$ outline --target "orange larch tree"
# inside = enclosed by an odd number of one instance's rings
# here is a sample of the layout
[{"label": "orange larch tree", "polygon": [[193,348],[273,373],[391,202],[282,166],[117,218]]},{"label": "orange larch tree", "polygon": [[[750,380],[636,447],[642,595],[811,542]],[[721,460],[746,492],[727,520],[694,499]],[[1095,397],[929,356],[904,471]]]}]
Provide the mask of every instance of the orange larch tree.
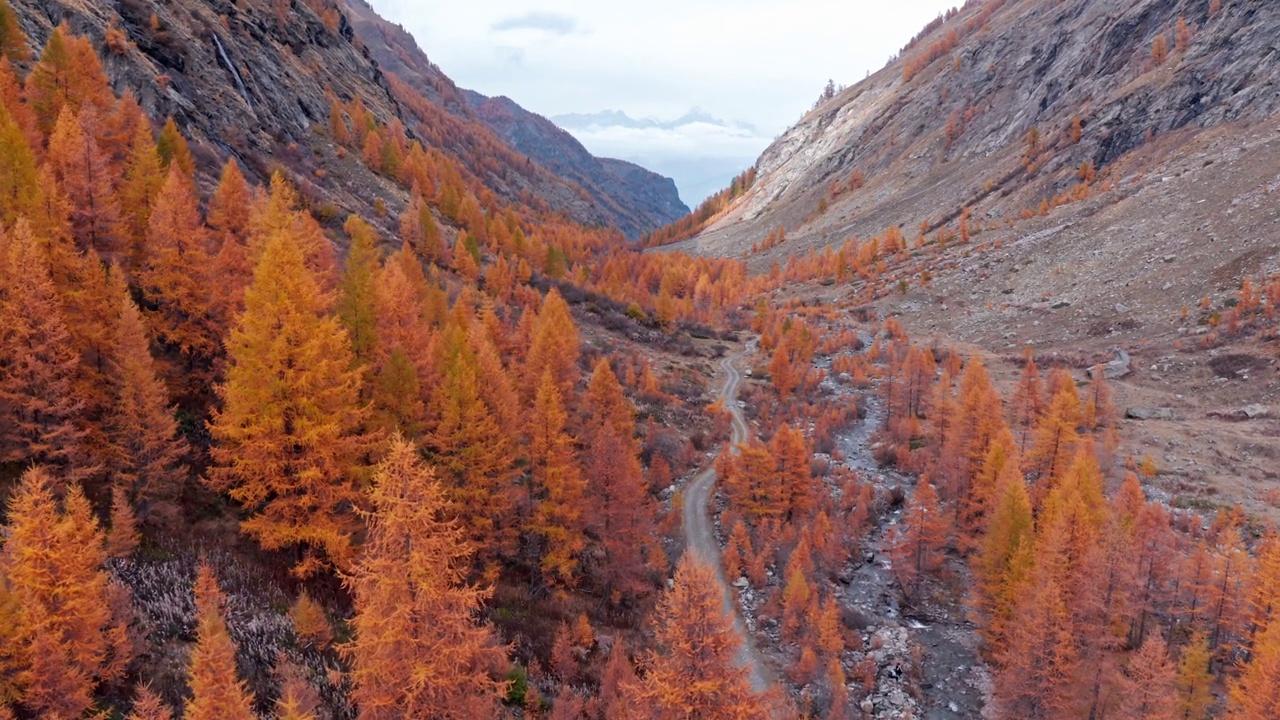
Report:
[{"label": "orange larch tree", "polygon": [[7,420],[0,428],[0,462],[48,464],[81,477],[91,473],[85,449],[86,433],[79,423],[85,405],[74,390],[78,364],[61,306],[50,278],[46,259],[28,224],[20,221],[7,238],[0,238],[0,412]]},{"label": "orange larch tree", "polygon": [[1037,569],[1016,604],[1005,639],[995,656],[998,668],[995,680],[994,694],[1002,717],[1044,720],[1061,717],[1071,709],[1074,699],[1070,688],[1078,666],[1075,629],[1062,593],[1050,573]]},{"label": "orange larch tree", "polygon": [[59,512],[59,482],[43,468],[28,469],[10,501],[6,541],[0,553],[0,577],[6,578],[9,591],[18,608],[16,645],[19,671],[17,675],[21,706],[37,717],[80,717],[91,707],[93,691],[101,681],[118,678],[129,660],[123,626],[115,623],[109,601],[109,574],[102,568],[107,558],[101,530],[78,483],[66,487]]},{"label": "orange larch tree", "polygon": [[271,239],[255,271],[254,282],[246,294],[246,308],[226,344],[229,360],[226,383],[219,389],[224,408],[215,412],[210,427],[216,446],[211,450],[216,465],[209,470],[208,484],[243,504],[249,515],[241,527],[267,549],[297,548],[299,556],[295,572],[305,577],[331,561],[343,567],[352,560],[352,537],[360,525],[352,510],[361,503],[360,485],[367,442],[359,432],[367,411],[359,404],[360,374],[352,368],[350,345],[340,322],[329,313],[333,297],[322,290],[314,272],[306,266],[301,243],[289,231],[279,231]]},{"label": "orange larch tree", "polygon": [[7,0],[0,0],[0,53],[7,61],[20,62],[27,60],[30,56],[29,42],[19,22],[16,14]]},{"label": "orange larch tree", "polygon": [[379,265],[376,231],[359,216],[353,214],[346,219],[344,229],[351,241],[345,267],[339,283],[339,293],[335,309],[337,315],[347,330],[357,366],[364,367],[373,362],[377,343],[375,275]]},{"label": "orange larch tree", "polygon": [[797,522],[809,518],[817,508],[819,484],[812,477],[810,466],[812,456],[803,431],[788,425],[780,426],[769,444],[770,453],[776,463],[775,470],[778,486],[782,493],[781,501],[788,522]]},{"label": "orange larch tree", "polygon": [[553,372],[549,369],[544,372],[536,397],[530,427],[531,439],[529,453],[531,464],[528,498],[527,542],[537,543],[538,565],[546,581],[556,586],[572,586],[576,582],[580,555],[586,546],[584,508],[586,487],[574,450],[574,440],[566,430],[567,415]]},{"label": "orange larch tree", "polygon": [[1078,427],[1081,420],[1080,400],[1074,386],[1062,388],[1056,392],[1037,425],[1031,450],[1025,457],[1028,466],[1040,484],[1046,487],[1045,491],[1037,491],[1037,497],[1043,497],[1047,494],[1047,488],[1066,467],[1074,452],[1074,446],[1079,438]]},{"label": "orange larch tree", "polygon": [[1151,635],[1131,658],[1124,672],[1119,678],[1120,716],[1131,720],[1172,720],[1175,716],[1177,700],[1175,693],[1176,666],[1169,660],[1167,647],[1160,635]]},{"label": "orange larch tree", "polygon": [[206,220],[211,236],[212,275],[216,280],[211,288],[218,308],[218,324],[223,336],[243,308],[244,291],[252,281],[253,270],[249,246],[251,192],[237,161],[231,158],[224,166],[218,186],[209,200]]},{"label": "orange larch tree", "polygon": [[0,222],[7,229],[20,217],[34,215],[41,201],[40,194],[39,173],[31,145],[8,108],[0,105]]},{"label": "orange larch tree", "polygon": [[118,195],[123,214],[122,231],[126,239],[124,252],[126,267],[136,274],[145,264],[144,246],[146,242],[152,207],[165,182],[149,123],[143,122],[138,124],[131,142]]},{"label": "orange larch tree", "polygon": [[497,559],[514,555],[517,539],[516,504],[517,450],[511,436],[503,431],[490,408],[483,400],[479,387],[488,380],[480,375],[476,356],[467,340],[467,331],[456,321],[444,330],[439,343],[437,365],[441,379],[430,391],[433,421],[423,440],[428,457],[437,470],[451,505],[452,516],[458,519],[474,549],[476,564],[496,578]]},{"label": "orange larch tree", "polygon": [[62,109],[49,139],[48,162],[61,189],[70,202],[70,217],[72,232],[81,249],[102,253],[107,259],[120,260],[125,249],[121,208],[113,186],[114,180],[107,155],[99,147],[94,134],[98,120],[91,110],[78,112],[67,106]]},{"label": "orange larch tree", "polygon": [[33,66],[26,79],[25,95],[36,116],[41,132],[49,136],[64,107],[76,113],[86,110],[103,113],[109,110],[115,99],[96,52],[87,37],[75,36],[64,22],[54,29],[47,41],[38,62]]},{"label": "orange larch tree", "polygon": [[664,594],[656,616],[656,649],[647,657],[645,679],[636,697],[649,717],[659,720],[698,718],[739,720],[760,717],[763,701],[753,692],[744,669],[738,665],[737,655],[741,640],[736,632],[721,588],[712,569],[687,552],[677,567],[672,587]]},{"label": "orange larch tree", "polygon": [[172,712],[162,699],[149,688],[144,686],[138,689],[130,713],[126,716],[126,720],[173,720]]},{"label": "orange larch tree", "polygon": [[977,581],[976,608],[984,615],[983,633],[989,645],[1000,648],[1019,595],[1034,563],[1032,551],[1034,536],[1032,510],[1025,483],[1018,469],[1011,467],[1005,470],[994,506],[986,521],[986,531],[973,565]]},{"label": "orange larch tree", "polygon": [[603,555],[589,570],[601,583],[606,593],[615,603],[640,598],[653,590],[652,569],[661,562],[661,548],[656,542],[656,509],[646,490],[646,482],[631,439],[619,437],[615,428],[606,423],[591,439],[586,455],[590,511],[587,515],[587,529],[599,544]]},{"label": "orange larch tree", "polygon": [[255,720],[256,716],[252,709],[253,699],[246,685],[238,679],[236,665],[236,646],[228,631],[224,615],[225,597],[219,587],[212,570],[207,564],[201,564],[196,581],[195,592],[197,612],[197,642],[191,654],[189,669],[189,685],[192,695],[186,704],[183,715],[184,720]]},{"label": "orange larch tree", "polygon": [[214,360],[221,352],[216,321],[216,308],[209,292],[211,284],[207,237],[191,183],[172,166],[151,212],[144,250],[145,264],[139,280],[143,293],[147,320],[156,342],[176,358],[166,366],[166,377],[175,395],[190,400],[203,392],[211,379]]},{"label": "orange larch tree", "polygon": [[1034,353],[1031,346],[1027,346],[1024,355],[1024,364],[1021,376],[1008,407],[1012,427],[1020,455],[1027,452],[1030,438],[1043,410],[1043,389],[1038,369],[1034,359]]},{"label": "orange larch tree", "polygon": [[157,377],[140,311],[127,292],[121,292],[119,316],[115,328],[115,346],[108,368],[115,400],[105,420],[106,435],[113,449],[107,461],[108,481],[125,492],[128,502],[138,508],[145,521],[174,516],[186,476],[183,460],[187,447],[178,434],[177,422],[164,385]]},{"label": "orange larch tree", "polygon": [[904,510],[900,524],[895,526],[890,543],[890,554],[893,560],[894,573],[908,600],[918,599],[922,583],[925,577],[936,572],[941,566],[950,531],[949,516],[943,512],[936,492],[930,482],[922,478],[915,492]]},{"label": "orange larch tree", "polygon": [[377,720],[410,717],[434,717],[459,720],[494,716],[505,685],[491,677],[503,664],[502,652],[491,630],[476,619],[488,592],[464,583],[470,564],[471,547],[461,526],[447,519],[447,501],[432,471],[421,463],[413,446],[398,435],[393,436],[388,454],[376,470],[370,495],[374,510],[367,515],[369,530],[359,560],[344,579],[354,598],[353,639],[343,650],[352,662],[353,698],[362,719]]},{"label": "orange larch tree", "polygon": [[1176,695],[1176,717],[1185,720],[1204,720],[1214,702],[1212,690],[1214,678],[1210,670],[1212,652],[1209,647],[1207,635],[1201,632],[1193,634],[1184,648],[1179,662],[1174,684]]},{"label": "orange larch tree", "polygon": [[176,166],[183,176],[190,181],[194,181],[196,168],[195,162],[186,140],[177,126],[172,116],[169,116],[156,139],[156,149],[161,161],[162,167],[166,172]]},{"label": "orange larch tree", "polygon": [[1227,720],[1269,720],[1280,716],[1280,623],[1272,623],[1265,633],[1258,637],[1251,652],[1251,658],[1238,679],[1229,685],[1229,701],[1226,716]]},{"label": "orange larch tree", "polygon": [[579,375],[578,362],[580,341],[578,332],[566,302],[557,290],[552,289],[545,297],[533,325],[531,342],[525,362],[524,375],[525,382],[523,396],[528,401],[532,401],[540,390],[544,374],[549,374],[562,402],[572,407]]}]

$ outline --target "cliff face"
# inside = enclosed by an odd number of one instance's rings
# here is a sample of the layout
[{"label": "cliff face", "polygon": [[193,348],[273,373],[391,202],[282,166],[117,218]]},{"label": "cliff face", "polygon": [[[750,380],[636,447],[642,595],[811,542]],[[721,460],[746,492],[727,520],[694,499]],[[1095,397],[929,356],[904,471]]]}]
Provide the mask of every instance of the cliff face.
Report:
[{"label": "cliff face", "polygon": [[[751,191],[686,249],[723,254],[742,254],[774,228],[786,226],[789,241],[768,256],[772,260],[802,249],[877,235],[892,226],[902,226],[910,240],[922,224],[931,232],[971,207],[976,221],[1001,222],[1071,189],[1085,161],[1099,174],[1143,172],[1187,139],[1216,127],[1260,122],[1280,109],[1279,7],[1272,3],[1224,2],[1214,13],[1208,0],[1140,0],[1118,3],[1101,0],[988,0],[968,3],[956,16],[931,28],[884,69],[816,109],[777,140],[758,160],[759,179]],[[1039,142],[1029,151],[1029,136],[1034,130]],[[855,175],[863,180],[859,189],[849,182]]]},{"label": "cliff face", "polygon": [[[584,190],[574,177],[562,177],[509,146],[475,116],[464,95],[426,56],[403,30],[385,22],[359,0],[181,0],[159,4],[142,0],[12,0],[23,26],[38,48],[61,21],[95,41],[117,93],[129,89],[152,117],[172,116],[191,141],[204,173],[213,173],[227,157],[235,157],[260,181],[278,167],[287,170],[305,199],[373,217],[372,198],[382,196],[396,213],[402,198],[389,181],[370,172],[357,158],[336,153],[326,137],[332,96],[346,102],[359,98],[381,124],[400,123],[409,136],[458,160],[462,167],[499,198],[566,216],[584,225],[617,228],[629,234],[660,225],[667,216],[622,211],[636,203],[629,186],[619,183],[614,194]],[[109,27],[122,32],[126,42],[108,47],[105,40]]]}]

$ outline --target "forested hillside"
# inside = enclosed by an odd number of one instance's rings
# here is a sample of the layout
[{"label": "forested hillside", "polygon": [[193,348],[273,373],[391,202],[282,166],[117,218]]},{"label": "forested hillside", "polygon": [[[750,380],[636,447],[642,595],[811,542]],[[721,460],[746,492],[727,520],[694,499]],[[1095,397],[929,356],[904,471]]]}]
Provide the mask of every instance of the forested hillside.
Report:
[{"label": "forested hillside", "polygon": [[[1118,169],[1168,161],[1252,183],[1257,158],[1128,149],[1110,168],[1079,168],[1080,197],[1013,219],[965,210],[915,235],[902,224],[812,250],[767,221],[750,226],[745,260],[703,243],[780,185],[777,168],[764,161],[690,216],[649,236],[651,246],[692,236],[704,254],[628,247],[607,204],[507,146],[410,42],[360,7],[315,0],[177,0],[167,3],[0,0],[0,718],[213,718],[882,719],[952,717],[1270,720],[1280,716],[1280,552],[1270,410],[1280,283],[1261,264],[1269,244],[1207,280],[1165,280],[1183,258],[1144,239],[1146,261],[1122,263],[1107,248],[1059,242],[1053,213],[1070,204],[1144,233],[1134,207],[1153,200],[1182,208],[1178,177],[1119,191]],[[924,84],[963,41],[976,43],[1010,17],[1089,19],[1097,3],[989,0],[941,17],[888,68],[903,83]],[[1061,295],[1109,283],[1108,272],[1133,272],[1128,304],[1169,282],[1139,323],[1116,331]],[[1232,404],[1251,392],[1255,404],[1184,427],[1199,446],[1170,435],[1196,403]],[[1267,28],[1266,14],[1213,0],[1204,21]],[[1266,217],[1271,191],[1254,187],[1213,218]],[[1027,153],[1012,198],[1030,193],[1054,152]],[[831,187],[827,210],[881,182],[868,172]],[[1195,57],[1208,31],[1173,38],[1164,60]],[[1242,120],[1261,152],[1267,113]],[[383,37],[384,62],[358,38],[359,28]],[[1109,351],[1146,327],[1151,341]],[[883,77],[829,100],[850,101]],[[984,312],[1000,326],[972,330]]]}]

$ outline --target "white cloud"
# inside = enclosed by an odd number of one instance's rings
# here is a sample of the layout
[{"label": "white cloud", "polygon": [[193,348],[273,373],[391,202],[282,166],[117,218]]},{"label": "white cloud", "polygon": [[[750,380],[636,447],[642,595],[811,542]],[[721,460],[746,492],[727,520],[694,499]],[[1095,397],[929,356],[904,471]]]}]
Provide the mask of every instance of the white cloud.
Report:
[{"label": "white cloud", "polygon": [[491,28],[495,32],[529,30],[546,32],[557,35],[566,35],[574,33],[577,29],[577,21],[569,16],[555,13],[533,12],[522,15],[505,18],[493,24]]}]

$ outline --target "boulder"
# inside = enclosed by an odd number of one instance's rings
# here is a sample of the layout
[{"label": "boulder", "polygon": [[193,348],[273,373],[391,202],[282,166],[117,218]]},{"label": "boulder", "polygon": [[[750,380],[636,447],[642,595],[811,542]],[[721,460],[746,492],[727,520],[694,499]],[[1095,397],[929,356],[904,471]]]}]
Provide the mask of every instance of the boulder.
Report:
[{"label": "boulder", "polygon": [[[1131,372],[1131,358],[1127,352],[1119,348],[1113,349],[1113,358],[1103,366],[1104,376],[1106,380],[1115,379],[1123,377],[1127,375]],[[1090,368],[1086,371],[1091,379],[1094,377],[1094,368]]]},{"label": "boulder", "polygon": [[1126,418],[1140,421],[1151,420],[1165,420],[1169,421],[1177,419],[1173,408],[1163,407],[1156,407],[1152,408],[1144,407],[1131,407],[1126,409],[1125,414]]},{"label": "boulder", "polygon": [[1241,409],[1240,414],[1246,419],[1251,420],[1269,417],[1270,412],[1267,407],[1260,404],[1251,404]]}]

